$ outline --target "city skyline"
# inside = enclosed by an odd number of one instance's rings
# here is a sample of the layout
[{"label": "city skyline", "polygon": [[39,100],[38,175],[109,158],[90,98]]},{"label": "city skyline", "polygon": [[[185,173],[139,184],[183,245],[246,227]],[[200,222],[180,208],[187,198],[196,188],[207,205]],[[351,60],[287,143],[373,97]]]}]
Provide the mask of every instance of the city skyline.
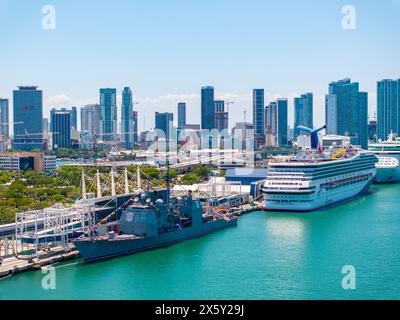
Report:
[{"label": "city skyline", "polygon": [[[236,101],[231,108],[230,127],[243,120],[243,110],[250,116],[252,109],[252,89],[264,87],[266,104],[280,97],[288,98],[289,110],[289,124],[293,124],[293,98],[304,92],[314,92],[315,127],[324,123],[325,95],[331,81],[348,78],[360,83],[360,91],[369,92],[369,116],[373,118],[376,107],[376,82],[382,79],[399,78],[400,68],[396,55],[399,51],[399,43],[394,41],[400,22],[395,17],[400,8],[399,2],[371,3],[352,1],[357,13],[357,26],[355,30],[343,30],[341,25],[343,1],[332,1],[325,3],[283,1],[277,4],[271,1],[231,2],[221,0],[208,6],[206,2],[190,4],[182,1],[139,3],[121,1],[111,4],[88,1],[84,3],[53,1],[57,16],[56,30],[50,31],[41,28],[41,10],[44,3],[24,3],[24,13],[14,9],[22,2],[2,0],[0,4],[1,10],[0,31],[0,40],[8,46],[0,54],[4,79],[0,88],[0,96],[12,101],[11,92],[19,85],[38,85],[44,93],[44,117],[49,117],[51,108],[69,107],[98,103],[98,88],[117,88],[117,105],[120,113],[122,87],[129,86],[135,93],[134,100],[139,102],[133,109],[139,112],[139,132],[143,130],[143,117],[146,117],[146,128],[154,127],[153,118],[154,112],[173,112],[180,101],[187,102],[187,123],[200,123],[200,87],[209,85],[215,87],[215,99]],[[113,56],[95,49],[99,40],[106,37]],[[87,21],[104,15],[108,15],[110,24],[91,26]],[[207,12],[211,22],[207,24],[200,18]],[[118,47],[123,38],[124,50],[111,50]],[[272,42],[280,50],[270,50]],[[260,23],[266,15],[269,23]],[[287,18],[281,20],[282,11]],[[374,19],[370,19],[370,12],[374,13]],[[210,50],[215,47],[228,49]],[[27,39],[24,43],[16,39]]]},{"label": "city skyline", "polygon": [[[139,135],[138,128],[138,111],[133,110],[132,92],[129,87],[124,87],[121,94],[125,97],[119,108],[116,95],[119,89],[113,88],[100,88],[100,102],[98,116],[99,120],[98,129],[95,128],[93,115],[91,121],[87,117],[87,108],[91,108],[95,105],[86,105],[80,108],[81,120],[79,139],[77,106],[73,106],[69,109],[64,107],[54,108],[50,111],[50,120],[52,120],[55,110],[70,113],[70,126],[71,130],[70,143],[74,140],[76,147],[81,139],[82,146],[95,143],[97,139],[108,141],[121,141],[128,150],[133,148],[133,141],[138,142],[135,137]],[[313,128],[314,101],[312,93],[303,94],[299,97],[293,98],[295,108],[291,111],[294,120],[291,124],[287,98],[278,98],[266,105],[264,98],[264,89],[253,89],[253,119],[242,119],[253,123],[255,130],[255,136],[257,147],[263,145],[288,145],[288,142],[297,136],[296,128],[300,125]],[[325,96],[325,109],[326,118],[324,123],[327,127],[327,134],[351,135],[353,144],[360,144],[363,148],[367,148],[369,131],[368,106],[369,98],[367,93],[359,90],[359,83],[348,78],[335,81],[330,83],[328,92]],[[201,112],[203,129],[216,129],[220,131],[230,128],[234,129],[240,121],[228,126],[229,113],[225,109],[225,101],[228,106],[236,102],[229,100],[215,100],[214,87],[206,86],[201,88],[202,102]],[[186,102],[178,102],[177,109],[178,126],[174,121],[174,112],[155,112],[155,126],[149,129],[160,129],[156,115],[169,114],[174,128],[180,128],[179,123],[184,117],[186,123]],[[392,130],[397,136],[398,132],[398,94],[394,93],[391,113],[394,115],[391,128],[387,129],[388,133]],[[43,91],[34,86],[25,86],[13,91],[14,93],[25,89],[26,94],[35,90],[41,94],[39,107],[42,114],[43,108]],[[43,145],[44,149],[49,143],[56,147],[61,143],[56,143],[58,131],[52,128],[53,143],[48,141]],[[2,117],[8,113],[8,100],[1,98],[2,108]],[[377,114],[378,126],[383,120],[382,116],[383,106],[381,102]],[[382,82],[398,83],[400,79],[394,80],[385,79],[376,82],[379,89]],[[22,123],[10,121],[15,130],[21,130]],[[33,136],[29,127],[24,128],[24,137]],[[48,132],[44,121],[49,119],[42,117],[43,133]],[[283,100],[285,104],[283,119],[280,104]],[[380,89],[378,96],[379,102],[383,101],[383,93]],[[19,110],[18,100],[16,106],[13,101],[13,110]],[[130,128],[129,133],[125,134],[124,125]],[[87,128],[87,121],[91,122],[92,129]],[[260,130],[257,134],[257,126],[266,127]],[[98,136],[94,134],[93,130],[99,132]],[[123,125],[125,116],[128,121]],[[302,109],[307,104],[307,111]],[[132,141],[127,145],[126,139]],[[7,128],[6,121],[2,125]],[[122,118],[117,119],[118,113]],[[211,124],[211,118],[215,124]],[[15,144],[18,138],[13,140]],[[30,115],[26,114],[31,121]],[[264,120],[259,119],[260,115]]]}]

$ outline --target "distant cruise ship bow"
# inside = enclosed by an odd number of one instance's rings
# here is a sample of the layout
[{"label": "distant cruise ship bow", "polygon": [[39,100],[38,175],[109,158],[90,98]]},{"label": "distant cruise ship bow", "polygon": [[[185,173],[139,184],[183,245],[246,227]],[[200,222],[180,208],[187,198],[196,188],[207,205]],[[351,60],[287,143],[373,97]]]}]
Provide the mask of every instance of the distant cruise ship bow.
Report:
[{"label": "distant cruise ship bow", "polygon": [[394,138],[393,132],[389,136],[387,141],[379,141],[378,143],[370,144],[369,147],[369,151],[377,155],[379,159],[377,166],[377,173],[375,179],[375,183],[389,183],[400,182],[400,138]]}]

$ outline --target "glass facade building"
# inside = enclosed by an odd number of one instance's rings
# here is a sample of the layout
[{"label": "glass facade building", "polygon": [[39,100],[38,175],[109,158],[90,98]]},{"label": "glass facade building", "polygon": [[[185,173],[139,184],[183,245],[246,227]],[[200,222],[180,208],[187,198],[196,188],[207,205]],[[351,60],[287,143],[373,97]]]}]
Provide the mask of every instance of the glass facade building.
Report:
[{"label": "glass facade building", "polygon": [[9,103],[8,99],[6,99],[0,98],[0,122],[1,120],[0,129],[0,133],[3,140],[7,140],[9,137]]},{"label": "glass facade building", "polygon": [[129,87],[125,87],[122,93],[122,98],[121,121],[121,127],[122,125],[121,132],[122,140],[126,149],[132,149],[134,144],[133,123],[133,101],[132,92]]},{"label": "glass facade building", "polygon": [[220,131],[228,130],[229,122],[229,116],[228,112],[225,112],[225,101],[220,100],[216,100],[215,103],[215,127],[218,131],[222,132]]},{"label": "glass facade building", "polygon": [[253,89],[253,121],[255,137],[255,141],[257,148],[265,143],[265,106],[264,93],[264,89]]},{"label": "glass facade building", "polygon": [[178,128],[180,129],[184,128],[187,122],[186,121],[186,104],[187,103],[181,102],[179,103],[178,104]]},{"label": "glass facade building", "polygon": [[[171,132],[172,134],[173,118],[173,113],[160,113],[156,112],[155,115],[155,129],[160,132],[158,133],[157,134],[159,138],[163,138],[172,137]],[[164,133],[164,137],[160,135],[161,132]]]},{"label": "glass facade building", "polygon": [[117,140],[117,116],[116,93],[116,89],[104,88],[100,90],[100,136],[103,141],[113,141]]},{"label": "glass facade building", "polygon": [[97,103],[92,105],[88,105],[84,106],[81,110],[81,135],[84,136],[87,143],[91,143],[95,141],[99,135],[100,131],[99,127],[100,121],[100,107]]},{"label": "glass facade building", "polygon": [[77,117],[77,108],[74,106],[73,106],[70,112],[71,112],[71,127],[75,129],[76,130],[78,130]]},{"label": "glass facade building", "polygon": [[214,92],[214,88],[210,86],[206,86],[208,87],[203,87],[201,90],[201,126],[203,130],[211,130],[215,128],[215,109]]},{"label": "glass facade building", "polygon": [[297,126],[304,126],[313,129],[313,93],[306,93],[294,99],[294,138],[296,138],[300,135],[300,131]]},{"label": "glass facade building", "polygon": [[50,113],[50,126],[52,134],[52,144],[53,150],[64,148],[71,148],[72,146],[71,138],[72,120],[72,113],[67,110],[60,110],[52,109]]},{"label": "glass facade building", "polygon": [[277,130],[276,134],[277,140],[277,145],[280,146],[287,146],[288,144],[288,100],[286,99],[278,99],[277,102],[277,114],[276,116],[277,120],[277,124],[276,126]]},{"label": "glass facade building", "polygon": [[215,112],[224,112],[225,110],[225,102],[221,100],[216,100],[215,103]]},{"label": "glass facade building", "polygon": [[221,131],[228,130],[229,118],[228,112],[216,112],[215,115],[215,121],[216,129],[221,132]]},{"label": "glass facade building", "polygon": [[133,111],[133,129],[133,139],[134,145],[139,143],[138,138],[138,111]]},{"label": "glass facade building", "polygon": [[22,86],[13,91],[13,109],[14,131],[14,135],[13,148],[17,150],[27,151],[36,150],[43,150],[44,145],[43,136],[42,120],[43,118],[43,93],[34,86]]},{"label": "glass facade building", "polygon": [[386,140],[391,132],[392,132],[398,136],[400,136],[400,79],[396,80],[387,79],[377,82],[377,133],[378,139]]},{"label": "glass facade building", "polygon": [[265,122],[266,132],[267,134],[276,135],[277,129],[277,104],[276,102],[272,102],[267,106],[265,108]]},{"label": "glass facade building", "polygon": [[364,92],[359,92],[359,83],[353,82],[349,79],[345,79],[329,84],[329,93],[326,97],[326,117],[327,133],[348,136],[349,136],[352,144],[359,145],[363,148],[368,148],[368,94]]}]

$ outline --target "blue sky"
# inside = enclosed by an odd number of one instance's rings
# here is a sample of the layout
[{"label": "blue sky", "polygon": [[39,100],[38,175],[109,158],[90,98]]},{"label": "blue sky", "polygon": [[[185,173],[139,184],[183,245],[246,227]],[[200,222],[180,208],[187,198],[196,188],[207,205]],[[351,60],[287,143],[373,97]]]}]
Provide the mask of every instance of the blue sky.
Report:
[{"label": "blue sky", "polygon": [[[45,91],[45,116],[51,107],[67,106],[98,102],[99,87],[116,87],[120,93],[124,86],[130,86],[134,93],[142,129],[145,115],[147,128],[154,124],[154,111],[175,111],[178,100],[188,101],[188,122],[200,123],[200,86],[211,85],[215,87],[217,98],[230,99],[236,102],[231,108],[231,125],[242,120],[244,109],[251,115],[251,89],[266,88],[267,100],[288,96],[292,110],[292,99],[295,95],[310,91],[315,93],[315,123],[322,124],[324,116],[323,96],[327,91],[329,82],[347,77],[360,82],[360,89],[370,93],[371,117],[376,105],[376,81],[385,78],[400,78],[400,0],[319,0],[201,0],[116,0],[112,1],[96,0],[0,0],[0,96],[12,99],[12,89],[21,84],[35,84]],[[344,30],[341,26],[343,5],[353,5],[356,9],[357,25],[355,30]],[[50,31],[42,29],[42,6],[50,4],[56,8],[56,30]]]}]

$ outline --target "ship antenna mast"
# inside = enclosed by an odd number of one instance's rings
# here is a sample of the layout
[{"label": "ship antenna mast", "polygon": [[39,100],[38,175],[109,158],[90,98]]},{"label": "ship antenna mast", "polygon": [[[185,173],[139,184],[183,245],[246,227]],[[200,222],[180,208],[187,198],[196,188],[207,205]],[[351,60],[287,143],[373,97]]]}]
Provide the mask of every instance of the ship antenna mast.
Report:
[{"label": "ship antenna mast", "polygon": [[169,144],[169,135],[170,127],[169,129],[170,123],[167,127],[166,140],[166,169],[167,167],[166,176],[167,195],[167,199],[166,202],[168,213],[170,209],[170,164],[169,153],[170,149]]}]

